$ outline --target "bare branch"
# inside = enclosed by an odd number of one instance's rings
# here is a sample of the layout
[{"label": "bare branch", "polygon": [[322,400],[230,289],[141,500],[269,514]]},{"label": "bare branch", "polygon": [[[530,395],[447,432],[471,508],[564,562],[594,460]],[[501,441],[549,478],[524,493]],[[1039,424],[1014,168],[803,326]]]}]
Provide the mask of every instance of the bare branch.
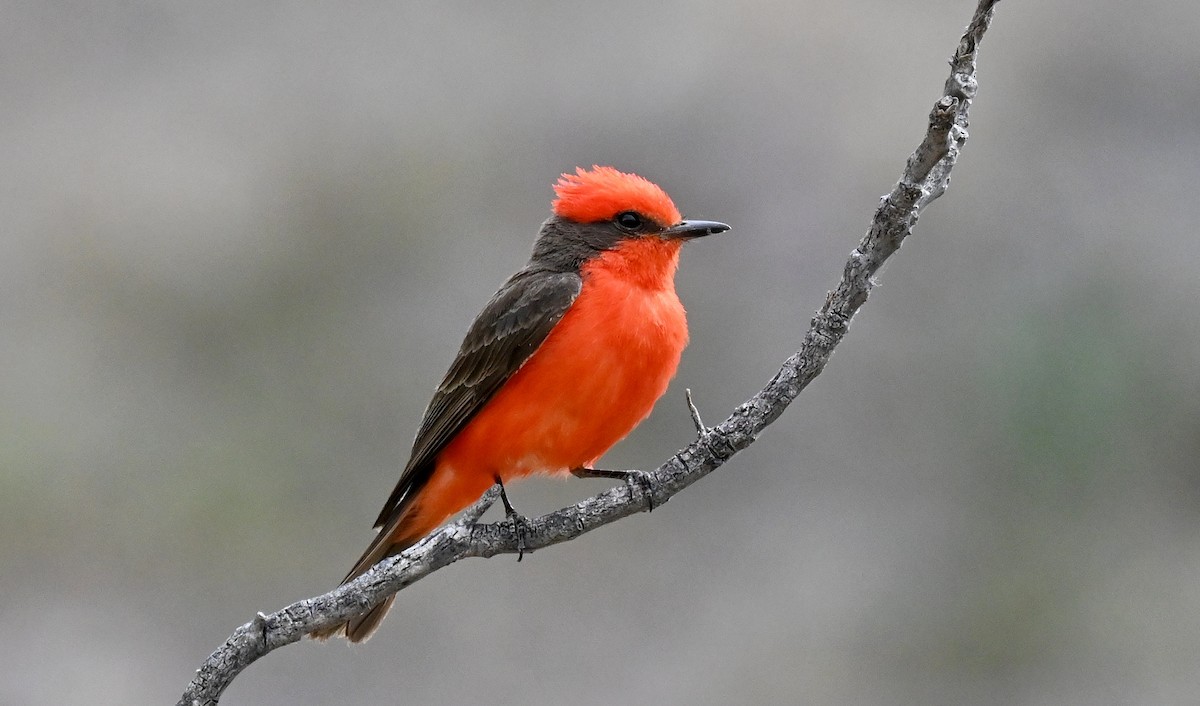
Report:
[{"label": "bare branch", "polygon": [[[660,505],[746,448],[824,368],[834,349],[846,334],[851,319],[868,298],[874,275],[911,232],[925,206],[945,192],[967,133],[969,107],[977,91],[976,64],[978,46],[991,21],[995,0],[981,0],[951,62],[951,72],[942,97],[934,104],[925,138],[909,158],[898,182],[880,202],[866,235],[851,253],[838,283],[814,317],[799,350],[788,358],[766,386],[715,427],[705,428],[688,394],[689,405],[699,438],[646,476],[653,506]],[[217,704],[223,691],[244,668],[271,651],[297,641],[310,632],[342,622],[443,567],[466,557],[486,557],[519,551],[511,523],[476,524],[499,496],[493,487],[458,520],[427,537],[399,555],[386,559],[357,579],[326,594],[297,602],[269,615],[260,614],[237,630],[205,661],[179,701],[177,706],[208,706]],[[573,505],[528,521],[525,534],[525,552],[564,542],[650,507],[627,483]]]},{"label": "bare branch", "polygon": [[693,423],[698,434],[703,434],[706,429],[701,417],[699,411],[692,398],[692,393],[690,388],[685,388],[685,395],[686,401]]}]

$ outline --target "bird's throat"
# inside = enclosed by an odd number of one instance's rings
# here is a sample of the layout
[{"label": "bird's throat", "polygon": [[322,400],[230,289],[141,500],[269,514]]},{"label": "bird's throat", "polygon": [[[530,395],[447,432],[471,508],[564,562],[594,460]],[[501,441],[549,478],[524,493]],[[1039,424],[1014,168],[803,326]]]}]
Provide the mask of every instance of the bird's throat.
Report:
[{"label": "bird's throat", "polygon": [[623,240],[612,248],[602,252],[582,265],[581,274],[585,280],[600,273],[608,277],[623,281],[629,285],[651,290],[674,289],[674,278],[678,265],[681,242],[677,240],[664,240],[651,236],[642,238]]}]

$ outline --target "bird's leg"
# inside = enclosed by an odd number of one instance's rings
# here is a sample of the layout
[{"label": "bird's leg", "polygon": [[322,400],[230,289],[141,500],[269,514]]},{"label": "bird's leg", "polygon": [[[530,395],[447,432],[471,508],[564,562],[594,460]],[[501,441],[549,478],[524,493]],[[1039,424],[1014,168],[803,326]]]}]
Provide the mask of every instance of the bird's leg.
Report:
[{"label": "bird's leg", "polygon": [[518,563],[522,559],[526,549],[525,537],[527,532],[527,519],[515,510],[507,497],[501,477],[497,474],[493,477],[499,489],[500,498],[505,509],[507,518],[512,525],[517,542],[518,556]]},{"label": "bird's leg", "polygon": [[638,494],[634,489],[635,485],[645,497],[648,511],[652,512],[655,506],[652,491],[652,487],[649,476],[646,472],[638,470],[627,471],[623,470],[607,470],[582,467],[571,469],[572,474],[579,478],[594,478],[617,479],[625,481],[631,487],[631,494]]}]

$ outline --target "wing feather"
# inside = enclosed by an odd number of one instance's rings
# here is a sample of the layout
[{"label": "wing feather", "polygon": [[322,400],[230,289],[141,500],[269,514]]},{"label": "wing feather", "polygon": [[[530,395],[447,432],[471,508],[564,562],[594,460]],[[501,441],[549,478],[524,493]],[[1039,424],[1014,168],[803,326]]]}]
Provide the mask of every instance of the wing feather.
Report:
[{"label": "wing feather", "polygon": [[578,296],[583,282],[577,273],[553,271],[530,266],[513,275],[497,292],[473,322],[455,359],[428,406],[413,445],[412,453],[396,487],[376,519],[375,527],[380,528],[401,514],[432,475],[438,455],[538,348]]}]

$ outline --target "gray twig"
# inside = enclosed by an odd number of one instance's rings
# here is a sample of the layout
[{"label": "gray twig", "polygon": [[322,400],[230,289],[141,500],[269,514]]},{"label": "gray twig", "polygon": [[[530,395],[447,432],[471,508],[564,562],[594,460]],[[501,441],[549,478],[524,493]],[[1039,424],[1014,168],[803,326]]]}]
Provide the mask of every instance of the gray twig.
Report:
[{"label": "gray twig", "polygon": [[461,518],[462,523],[473,524],[477,523],[490,507],[500,498],[501,488],[499,485],[493,485],[476,502],[462,513]]},{"label": "gray twig", "polygon": [[685,388],[685,399],[694,425],[698,435],[703,435],[706,430],[699,411],[692,398],[692,393],[690,388]]},{"label": "gray twig", "polygon": [[[934,104],[925,138],[908,160],[899,181],[881,201],[865,236],[850,254],[840,280],[813,318],[799,350],[789,357],[766,386],[715,427],[704,428],[691,404],[699,438],[646,476],[656,506],[719,467],[751,443],[823,369],[874,285],[872,277],[911,232],[923,208],[943,193],[967,135],[968,111],[977,89],[976,64],[978,45],[991,21],[995,0],[981,0],[951,62],[951,71],[943,96]],[[243,669],[272,650],[297,641],[314,630],[338,624],[443,567],[466,557],[486,557],[518,551],[516,538],[506,522],[476,524],[499,494],[493,487],[459,520],[437,531],[395,557],[388,558],[357,579],[326,594],[297,602],[269,615],[260,614],[237,630],[203,662],[177,706],[208,706],[217,704],[222,692]],[[524,540],[527,552],[564,542],[648,507],[623,484],[581,502],[529,521]]]}]

